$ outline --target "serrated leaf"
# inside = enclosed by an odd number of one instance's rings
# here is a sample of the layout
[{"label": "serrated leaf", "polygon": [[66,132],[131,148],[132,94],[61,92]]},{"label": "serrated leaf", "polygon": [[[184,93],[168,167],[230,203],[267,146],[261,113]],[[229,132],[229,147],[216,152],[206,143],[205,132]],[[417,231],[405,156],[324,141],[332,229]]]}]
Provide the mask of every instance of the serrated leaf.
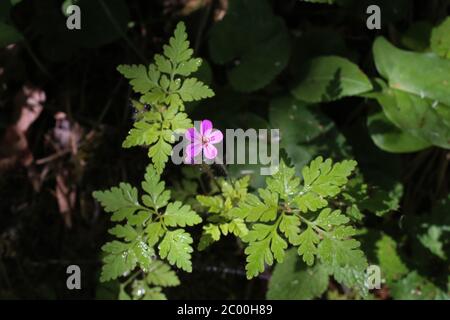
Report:
[{"label": "serrated leaf", "polygon": [[191,245],[193,241],[189,233],[186,232],[182,229],[178,229],[174,231],[167,231],[163,239],[158,247],[160,256],[164,259],[166,258],[171,265],[175,265],[180,268],[188,272],[192,272],[191,254],[193,251]]},{"label": "serrated leaf", "polygon": [[152,78],[149,77],[148,71],[146,67],[142,65],[118,65],[117,69],[125,78],[129,79],[134,91],[138,93],[144,94],[154,88],[158,86],[157,82],[159,78],[158,72],[154,69],[150,72],[154,73]]},{"label": "serrated leaf", "polygon": [[197,249],[201,251],[204,250],[213,243],[219,240],[221,236],[221,232],[219,226],[214,224],[210,224],[203,226],[203,232],[200,239],[199,244]]},{"label": "serrated leaf", "polygon": [[200,100],[214,96],[214,92],[206,85],[202,82],[194,78],[189,78],[183,81],[181,88],[177,91],[180,95],[182,100],[187,102]]},{"label": "serrated leaf", "polygon": [[268,190],[264,189],[259,189],[258,191],[263,201],[262,201],[256,196],[252,194],[248,194],[244,200],[240,203],[238,208],[232,212],[234,215],[245,220],[249,222],[253,222],[257,221],[266,222],[275,220],[277,216],[278,202],[278,197],[277,193],[273,193]]},{"label": "serrated leaf", "polygon": [[148,273],[146,277],[147,283],[152,285],[164,287],[168,287],[179,286],[180,282],[179,278],[173,270],[171,270],[170,266],[161,261],[153,261],[149,269]]},{"label": "serrated leaf", "polygon": [[177,202],[167,204],[166,210],[162,218],[165,225],[173,227],[178,226],[184,227],[187,226],[192,226],[197,224],[202,221],[201,217],[191,209],[190,205],[184,205],[179,201],[175,201]]},{"label": "serrated leaf", "polygon": [[130,244],[120,242],[116,240],[105,244],[102,248],[102,250],[108,253],[103,260],[103,265],[100,280],[104,282],[115,279],[127,272],[135,268],[137,261],[136,257],[134,253],[130,248]]},{"label": "serrated leaf", "polygon": [[109,230],[109,233],[119,238],[123,238],[127,241],[130,242],[134,240],[138,235],[135,229],[131,226],[127,224],[125,225],[117,225]]},{"label": "serrated leaf", "polygon": [[284,258],[284,253],[287,246],[286,242],[277,232],[278,224],[271,225],[255,224],[252,229],[243,240],[249,244],[245,250],[247,265],[246,263],[247,277],[249,280],[264,271],[265,264],[272,265],[275,258],[278,262],[282,262]]},{"label": "serrated leaf", "polygon": [[152,146],[150,148],[148,154],[149,156],[152,160],[154,164],[155,168],[158,173],[162,172],[164,168],[166,163],[168,160],[172,150],[172,146],[167,142],[163,136],[160,136],[158,142]]},{"label": "serrated leaf", "polygon": [[145,179],[142,183],[142,188],[147,194],[142,197],[142,200],[145,205],[152,208],[156,211],[160,208],[166,206],[170,198],[170,191],[165,189],[165,182],[160,180],[160,176],[154,166],[149,165],[146,170],[144,178]]},{"label": "serrated leaf", "polygon": [[311,226],[308,226],[306,230],[299,235],[298,240],[299,245],[298,250],[298,254],[302,257],[304,262],[309,266],[313,265],[315,256],[317,253],[317,245],[320,241],[320,238],[312,228]]},{"label": "serrated leaf", "polygon": [[134,128],[131,129],[128,134],[121,147],[127,148],[134,147],[134,146],[151,145],[157,141],[159,136],[158,134],[160,129],[159,124],[153,123],[149,123],[145,121],[138,121],[134,123]]},{"label": "serrated leaf", "polygon": [[299,233],[300,235],[300,223],[301,225],[300,219],[298,216],[294,215],[283,214],[283,216],[279,227],[281,232],[283,232],[286,237],[292,245],[296,245],[300,244]]},{"label": "serrated leaf", "polygon": [[164,55],[172,61],[172,62],[177,64],[186,61],[192,57],[193,51],[190,47],[190,44],[187,38],[186,28],[184,22],[179,22],[176,27],[173,38],[172,36],[169,41],[169,45],[164,45],[163,50],[164,48]]},{"label": "serrated leaf", "polygon": [[399,279],[409,271],[406,265],[402,261],[397,251],[397,243],[390,237],[384,234],[381,239],[377,241],[376,245],[377,249],[377,256],[382,274],[386,279],[388,283]]},{"label": "serrated leaf", "polygon": [[114,187],[109,190],[105,191],[97,191],[93,192],[93,197],[103,205],[105,211],[113,213],[111,220],[114,221],[121,221],[129,217],[138,210],[143,208],[138,201],[137,189],[126,183],[120,183],[119,187]]},{"label": "serrated leaf", "polygon": [[281,160],[277,173],[270,177],[266,179],[267,187],[270,191],[275,192],[279,194],[281,199],[288,200],[290,196],[291,196],[298,192],[298,187],[300,182],[299,178],[295,176],[295,168],[290,168]]},{"label": "serrated leaf", "polygon": [[315,211],[326,206],[328,202],[327,202],[326,198],[336,196],[340,191],[342,186],[346,184],[350,175],[357,165],[356,161],[350,160],[346,160],[333,164],[330,158],[324,161],[322,157],[318,157],[310,163],[310,165],[303,168],[302,172],[304,180],[304,185],[303,189],[299,195],[295,197],[294,201],[302,212]]},{"label": "serrated leaf", "polygon": [[219,213],[222,211],[223,207],[223,199],[219,196],[211,196],[197,195],[196,198],[199,203],[203,206],[207,208],[210,213]]}]

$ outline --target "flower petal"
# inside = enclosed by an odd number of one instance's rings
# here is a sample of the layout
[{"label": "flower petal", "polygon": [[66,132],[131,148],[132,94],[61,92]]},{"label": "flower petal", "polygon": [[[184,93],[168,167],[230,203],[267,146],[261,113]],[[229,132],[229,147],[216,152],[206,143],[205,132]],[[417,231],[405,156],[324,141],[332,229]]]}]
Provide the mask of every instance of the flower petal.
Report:
[{"label": "flower petal", "polygon": [[212,127],[212,122],[209,120],[203,120],[201,123],[200,133],[203,135],[209,130],[211,130],[213,126]]},{"label": "flower petal", "polygon": [[[187,129],[185,133],[185,137],[190,141],[198,140],[200,135],[196,129],[197,128],[192,127],[192,128]],[[201,138],[200,139],[201,141]]]},{"label": "flower petal", "polygon": [[203,135],[208,139],[209,143],[214,144],[220,143],[223,139],[223,135],[221,131],[219,130],[209,130]]},{"label": "flower petal", "polygon": [[208,143],[203,145],[203,151],[206,158],[211,160],[215,158],[216,157],[218,152],[216,148],[211,144]]},{"label": "flower petal", "polygon": [[200,153],[202,149],[202,145],[199,143],[192,143],[188,145],[187,144],[185,151],[185,162],[188,163],[193,163],[194,158]]}]

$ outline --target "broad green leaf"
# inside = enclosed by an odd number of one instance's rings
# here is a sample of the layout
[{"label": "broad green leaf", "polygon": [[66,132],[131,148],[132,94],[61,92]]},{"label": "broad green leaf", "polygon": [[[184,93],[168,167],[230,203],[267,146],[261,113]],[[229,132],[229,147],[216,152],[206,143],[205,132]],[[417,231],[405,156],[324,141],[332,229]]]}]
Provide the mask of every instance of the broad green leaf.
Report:
[{"label": "broad green leaf", "polygon": [[397,127],[390,121],[388,119],[384,113],[380,112],[379,113],[375,113],[369,116],[367,120],[367,124],[371,138],[375,144],[381,149],[388,152],[397,153],[406,153],[419,151],[427,148],[431,146],[431,144],[419,138],[415,137],[408,133],[403,131]]},{"label": "broad green leaf", "polygon": [[450,83],[448,75],[450,74],[450,61],[428,53],[416,53],[399,49],[395,47],[384,38],[380,37],[375,40],[373,47],[373,52],[376,66],[380,74],[387,79],[390,87],[394,89],[400,90],[414,94],[422,98],[427,98],[433,101],[437,101],[446,105],[450,105]]},{"label": "broad green leaf", "polygon": [[443,58],[450,59],[450,17],[447,17],[441,24],[433,29],[431,39],[431,47],[434,52]]},{"label": "broad green leaf", "polygon": [[[284,21],[273,14],[272,9],[267,0],[248,0],[244,1],[231,1],[224,19],[214,25],[211,31],[209,43],[209,48],[212,59],[215,63],[223,64],[235,61],[234,66],[228,73],[230,83],[236,90],[245,92],[254,91],[262,88],[268,84],[283,70],[287,63],[290,55],[290,45],[289,36]],[[266,53],[261,55],[261,51]]]},{"label": "broad green leaf", "polygon": [[450,148],[450,109],[446,106],[439,103],[437,101],[433,102],[428,99],[424,98],[399,90],[387,88],[383,82],[379,81],[383,89],[381,93],[375,95],[375,97],[382,107],[386,117],[398,127],[413,136],[443,148]]},{"label": "broad green leaf", "polygon": [[372,90],[372,85],[367,77],[358,67],[347,59],[335,56],[324,56],[309,60],[303,65],[296,75],[297,81],[291,91],[296,98],[303,101],[314,103],[321,102],[325,102],[337,100],[343,97],[357,95]]},{"label": "broad green leaf", "polygon": [[327,289],[329,282],[329,276],[325,267],[321,264],[317,264],[313,267],[307,267],[299,258],[295,250],[291,249],[286,252],[286,257],[284,263],[278,263],[275,267],[269,283],[267,294],[267,299],[274,300],[280,299],[285,300],[307,300],[320,297]]}]

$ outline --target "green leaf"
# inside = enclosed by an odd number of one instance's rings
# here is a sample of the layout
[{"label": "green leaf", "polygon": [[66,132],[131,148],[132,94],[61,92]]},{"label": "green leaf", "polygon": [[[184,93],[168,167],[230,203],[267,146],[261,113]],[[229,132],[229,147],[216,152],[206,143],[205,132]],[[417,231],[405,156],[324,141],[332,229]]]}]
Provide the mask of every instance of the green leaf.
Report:
[{"label": "green leaf", "polygon": [[337,100],[343,97],[357,95],[371,90],[372,86],[369,80],[366,76],[358,67],[347,59],[335,56],[325,56],[312,59],[305,63],[298,72],[298,81],[291,91],[294,96],[300,100],[313,103],[332,101]]},{"label": "green leaf", "polygon": [[295,245],[299,245],[301,240],[299,238],[300,230],[300,226],[301,222],[299,217],[295,215],[291,215],[283,214],[281,222],[279,227],[281,232],[285,233],[284,234],[291,244]]},{"label": "green leaf", "polygon": [[427,98],[433,101],[438,101],[446,105],[450,105],[450,102],[448,74],[450,74],[450,61],[438,57],[427,53],[417,53],[401,50],[395,47],[384,38],[379,36],[374,43],[373,48],[374,58],[378,72],[388,80],[389,87],[411,93],[423,98]]},{"label": "green leaf", "polygon": [[[234,66],[228,73],[230,83],[236,90],[246,92],[258,90],[269,84],[285,67],[290,57],[290,43],[289,34],[283,19],[274,15],[270,4],[265,0],[248,0],[244,1],[230,1],[227,13],[224,18],[212,27],[209,42],[209,48],[212,60],[216,63],[221,64],[234,62]],[[266,53],[261,55],[261,51]]]},{"label": "green leaf", "polygon": [[384,113],[378,112],[369,116],[367,120],[367,124],[372,141],[374,142],[376,146],[385,151],[393,153],[407,153],[419,151],[427,148],[432,145],[420,138],[415,137],[408,133],[403,131],[397,127],[388,119]]},{"label": "green leaf", "polygon": [[164,287],[171,287],[180,285],[180,280],[174,271],[168,265],[161,261],[153,261],[149,269],[148,273],[146,277],[147,283],[152,285]]},{"label": "green leaf", "polygon": [[287,242],[277,234],[277,228],[278,224],[271,225],[255,224],[252,229],[243,240],[249,244],[245,250],[247,264],[246,265],[247,277],[249,280],[265,270],[265,264],[269,265],[269,266],[273,264],[274,259],[279,262],[283,262],[285,249],[287,248]]},{"label": "green leaf", "polygon": [[103,260],[104,264],[102,270],[100,280],[104,282],[115,279],[118,277],[131,270],[134,269],[137,263],[137,259],[134,253],[131,249],[131,245],[129,243],[125,243],[115,240],[107,243],[102,247],[102,251],[107,253]]},{"label": "green leaf", "polygon": [[199,244],[197,249],[201,251],[204,250],[213,243],[220,240],[221,235],[221,231],[220,230],[219,225],[212,224],[208,224],[204,226],[203,227],[203,232],[200,239]]},{"label": "green leaf", "polygon": [[128,135],[122,145],[122,147],[127,148],[144,145],[151,145],[158,140],[159,125],[154,123],[149,123],[145,121],[138,121],[134,123],[134,128],[129,131]]},{"label": "green leaf", "polygon": [[418,139],[445,148],[450,148],[450,113],[448,107],[435,101],[433,101],[399,90],[388,88],[382,80],[376,80],[383,90],[374,96],[382,107],[387,118],[399,128]]},{"label": "green leaf", "polygon": [[178,91],[180,95],[182,100],[187,102],[200,100],[214,96],[214,92],[206,85],[202,82],[194,78],[187,78],[183,83],[181,87]]},{"label": "green leaf", "polygon": [[117,225],[109,230],[109,233],[119,238],[123,238],[127,241],[132,241],[136,239],[138,235],[135,229],[131,226],[127,224],[125,225]]},{"label": "green leaf", "polygon": [[314,263],[314,258],[317,253],[317,245],[320,241],[320,239],[316,232],[311,228],[313,227],[309,226],[304,232],[302,232],[298,238],[299,245],[298,250],[298,254],[303,257],[303,261],[309,266],[312,266]]},{"label": "green leaf", "polygon": [[163,46],[165,56],[170,59],[173,63],[178,64],[186,61],[190,59],[194,51],[190,48],[190,44],[187,38],[186,28],[184,22],[179,22],[176,27],[174,34],[174,36],[170,38],[168,45]]},{"label": "green leaf", "polygon": [[150,67],[150,71],[148,71],[146,67],[142,65],[118,65],[117,69],[125,78],[129,79],[134,91],[138,93],[144,94],[157,87],[158,87],[159,73],[154,67]]},{"label": "green leaf", "polygon": [[192,226],[200,223],[202,220],[199,215],[194,212],[189,205],[182,205],[181,201],[176,201],[176,202],[168,204],[165,212],[162,219],[163,219],[165,225],[173,227],[178,226],[184,227],[187,226]]},{"label": "green leaf", "polygon": [[222,197],[218,196],[211,196],[197,195],[196,198],[199,203],[203,206],[207,208],[210,213],[219,213],[223,210],[223,206],[224,206]]},{"label": "green leaf", "polygon": [[170,139],[171,135],[171,131],[164,131],[160,137],[157,143],[150,147],[148,154],[150,158],[152,158],[155,168],[158,173],[162,172],[164,168],[166,163],[168,160],[172,150],[171,145],[165,140]]},{"label": "green leaf", "polygon": [[285,164],[283,160],[281,160],[277,173],[270,177],[266,181],[267,187],[270,191],[275,192],[279,194],[281,199],[287,200],[293,195],[298,192],[298,187],[300,182],[299,178],[295,176],[295,168],[290,168]]},{"label": "green leaf", "polygon": [[6,46],[20,41],[24,39],[21,33],[14,27],[13,26],[0,21],[0,48],[6,47]]},{"label": "green leaf", "polygon": [[450,59],[450,17],[447,17],[440,25],[436,27],[432,30],[431,41],[431,47],[434,52],[443,58]]},{"label": "green leaf", "polygon": [[165,189],[165,182],[160,180],[160,176],[154,166],[148,165],[146,171],[144,178],[145,179],[142,183],[142,189],[149,195],[144,195],[142,198],[143,203],[147,206],[152,208],[156,211],[161,208],[167,205],[170,198],[170,191]]},{"label": "green leaf", "polygon": [[267,295],[267,299],[274,300],[307,300],[320,297],[327,289],[329,281],[329,276],[326,268],[322,264],[317,264],[313,267],[308,267],[299,259],[295,250],[291,249],[286,252],[286,257],[284,263],[278,263],[275,267],[270,280]]},{"label": "green leaf", "polygon": [[103,205],[105,211],[113,213],[111,220],[114,221],[121,221],[129,218],[138,210],[144,208],[138,203],[138,198],[137,189],[126,183],[120,183],[119,187],[114,187],[109,190],[105,191],[95,191],[92,196]]},{"label": "green leaf", "polygon": [[355,168],[357,163],[353,160],[346,160],[333,164],[330,158],[324,161],[322,157],[318,157],[310,163],[310,165],[303,168],[302,173],[304,180],[304,185],[303,189],[298,196],[295,197],[294,201],[302,212],[313,211],[325,207],[328,203],[326,199],[328,197],[334,197],[340,192],[342,187],[346,184],[350,175]]},{"label": "green leaf", "polygon": [[394,281],[399,279],[409,272],[408,268],[402,261],[398,253],[397,244],[391,237],[387,235],[383,235],[381,239],[377,241],[376,245],[377,249],[377,256],[380,266],[382,273],[388,283],[392,283]]},{"label": "green leaf", "polygon": [[188,272],[192,272],[191,254],[193,251],[191,245],[193,241],[189,233],[186,232],[182,229],[178,229],[174,231],[167,231],[163,239],[158,247],[160,256],[164,259],[166,258],[171,265],[175,265],[180,268]]},{"label": "green leaf", "polygon": [[244,200],[239,205],[238,209],[233,212],[237,217],[244,219],[249,222],[253,222],[257,221],[266,222],[275,220],[277,216],[278,202],[278,197],[277,193],[273,193],[268,190],[264,189],[259,189],[258,191],[262,201],[256,196],[252,194],[248,194]]},{"label": "green leaf", "polygon": [[429,280],[419,275],[417,271],[412,271],[407,276],[391,285],[390,287],[390,291],[393,298],[399,300],[446,300],[450,299],[450,297],[447,293],[442,291]]}]

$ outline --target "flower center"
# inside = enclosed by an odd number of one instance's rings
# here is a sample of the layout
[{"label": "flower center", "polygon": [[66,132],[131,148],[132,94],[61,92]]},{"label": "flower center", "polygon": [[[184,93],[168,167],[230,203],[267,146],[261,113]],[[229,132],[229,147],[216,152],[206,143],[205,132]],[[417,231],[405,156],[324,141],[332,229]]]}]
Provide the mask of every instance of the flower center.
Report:
[{"label": "flower center", "polygon": [[208,137],[202,136],[202,143],[205,144],[209,143],[210,141],[210,139]]}]

